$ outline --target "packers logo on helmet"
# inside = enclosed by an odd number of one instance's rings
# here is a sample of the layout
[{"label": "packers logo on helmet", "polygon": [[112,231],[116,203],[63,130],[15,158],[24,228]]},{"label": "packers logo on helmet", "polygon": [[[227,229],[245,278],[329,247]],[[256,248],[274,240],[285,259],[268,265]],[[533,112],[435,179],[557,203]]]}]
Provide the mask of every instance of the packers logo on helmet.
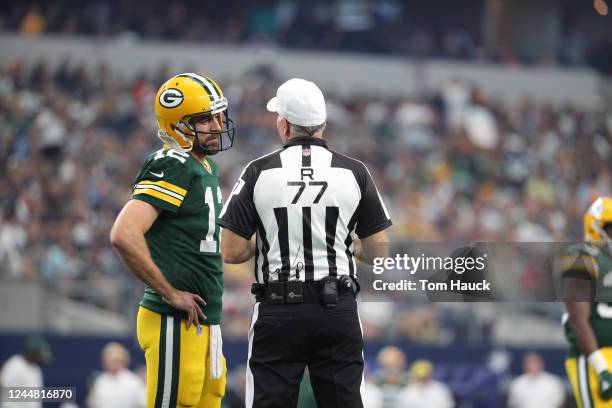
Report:
[{"label": "packers logo on helmet", "polygon": [[[173,148],[184,152],[192,150],[193,146],[197,143],[200,150],[209,155],[228,149],[233,145],[234,133],[233,121],[228,117],[228,102],[221,89],[217,83],[209,77],[193,73],[184,73],[172,77],[161,86],[156,95],[155,108],[155,114],[159,128],[158,135],[163,142]],[[196,130],[195,123],[204,116],[216,117],[220,129],[204,132]],[[213,136],[218,138],[217,148],[210,150],[203,146],[198,139],[198,134]]]},{"label": "packers logo on helmet", "polygon": [[161,93],[159,98],[159,102],[163,107],[168,108],[174,108],[181,104],[184,98],[180,90],[171,88],[165,90]]},{"label": "packers logo on helmet", "polygon": [[612,197],[599,197],[588,209],[584,217],[584,237],[585,241],[593,243],[598,242],[603,242],[612,243],[612,239],[606,230],[606,224],[612,224]]}]

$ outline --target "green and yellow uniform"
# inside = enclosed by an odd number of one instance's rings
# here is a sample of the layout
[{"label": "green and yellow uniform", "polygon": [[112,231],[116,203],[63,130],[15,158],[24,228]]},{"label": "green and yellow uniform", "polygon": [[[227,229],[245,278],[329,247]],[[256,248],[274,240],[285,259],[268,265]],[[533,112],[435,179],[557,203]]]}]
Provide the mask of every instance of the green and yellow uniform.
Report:
[{"label": "green and yellow uniform", "polygon": [[[598,245],[582,244],[571,246],[561,260],[561,273],[566,274],[578,274],[587,275],[593,280],[594,300],[591,305],[589,323],[595,335],[598,345],[610,367],[612,367],[612,253],[607,245]],[[564,328],[569,347],[565,365],[579,408],[589,408],[612,407],[612,400],[605,401],[600,397],[598,377],[594,369],[588,364],[587,357],[580,352],[575,335],[570,326],[566,315],[564,319]]]},{"label": "green and yellow uniform", "polygon": [[[201,162],[189,154],[170,149],[161,149],[148,157],[138,175],[134,186],[132,198],[144,201],[162,210],[158,218],[147,233],[145,237],[155,263],[174,288],[198,294],[206,300],[207,304],[204,309],[207,319],[204,324],[218,324],[220,320],[223,287],[222,272],[222,262],[219,246],[219,227],[215,224],[222,207],[222,202],[217,165],[209,158],[205,162],[211,167],[209,172]],[[142,306],[159,313],[183,316],[183,312],[176,311],[169,305],[151,288],[147,287],[141,302]]]},{"label": "green and yellow uniform", "polygon": [[165,277],[174,288],[200,295],[208,303],[202,308],[207,318],[200,330],[194,326],[187,329],[185,323],[186,314],[171,307],[153,288],[147,287],[141,301],[137,321],[137,333],[139,342],[145,353],[147,365],[147,407],[218,407],[225,388],[225,369],[221,379],[211,380],[209,370],[211,331],[210,325],[219,325],[222,305],[221,301],[223,289],[222,266],[219,244],[219,227],[215,224],[222,207],[222,202],[217,166],[208,157],[203,163],[189,154],[172,149],[164,148],[148,156],[134,183],[132,199],[142,200],[161,210],[157,218],[145,236],[153,260]]}]

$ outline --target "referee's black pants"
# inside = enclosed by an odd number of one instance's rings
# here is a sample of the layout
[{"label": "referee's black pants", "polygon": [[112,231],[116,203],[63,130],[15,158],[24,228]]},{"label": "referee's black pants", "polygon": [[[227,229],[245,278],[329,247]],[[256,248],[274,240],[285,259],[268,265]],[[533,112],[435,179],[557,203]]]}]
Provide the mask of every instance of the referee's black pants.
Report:
[{"label": "referee's black pants", "polygon": [[[360,388],[362,384],[364,363],[363,358],[363,338],[355,299],[352,295],[340,296],[337,307],[328,309],[320,303],[287,304],[277,305],[264,302],[256,302],[249,334],[249,354],[246,384],[246,408],[293,408],[297,406],[300,383],[307,365],[318,408],[363,408]],[[304,300],[318,297],[318,289],[304,285]]]}]

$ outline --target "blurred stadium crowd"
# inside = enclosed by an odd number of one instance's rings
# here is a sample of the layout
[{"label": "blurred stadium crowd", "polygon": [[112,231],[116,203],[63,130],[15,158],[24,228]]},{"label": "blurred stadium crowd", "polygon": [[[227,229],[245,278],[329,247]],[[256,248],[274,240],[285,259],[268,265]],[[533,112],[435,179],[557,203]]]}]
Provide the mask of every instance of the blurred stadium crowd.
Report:
[{"label": "blurred stadium crowd", "polygon": [[564,1],[557,13],[561,23],[558,49],[551,49],[540,55],[521,52],[503,46],[491,47],[484,39],[483,20],[489,6],[485,0],[462,2],[460,14],[453,11],[457,3],[446,0],[429,1],[369,0],[360,1],[346,0],[301,2],[288,0],[226,0],[221,7],[215,2],[179,1],[166,2],[158,0],[126,2],[107,0],[83,3],[75,0],[63,0],[51,2],[21,2],[6,8],[0,6],[0,28],[32,35],[48,34],[73,35],[87,35],[102,38],[119,37],[127,40],[137,38],[192,41],[228,45],[271,46],[339,52],[349,51],[469,60],[496,61],[511,64],[581,65],[602,63],[610,68],[609,58],[601,62],[601,56],[609,45],[597,35],[589,35],[589,23],[584,21],[584,9],[581,1]]},{"label": "blurred stadium crowd", "polygon": [[[515,376],[510,376],[506,368],[501,368],[491,363],[454,364],[448,360],[434,363],[427,359],[416,357],[391,344],[382,348],[366,362],[364,382],[364,406],[371,408],[410,408],[493,407],[524,408],[532,407],[549,408],[562,407],[568,391],[560,378],[548,371],[543,356],[535,352],[527,352],[516,357],[520,367]],[[61,408],[75,408],[79,406],[93,408],[125,407],[144,408],[146,404],[146,368],[142,363],[139,349],[134,356],[124,344],[115,341],[105,342],[97,340],[90,347],[90,364],[80,368],[81,382],[77,385],[77,403],[57,404]],[[29,386],[54,384],[58,376],[65,380],[61,373],[65,368],[53,370],[48,366],[63,353],[58,343],[55,349],[40,336],[28,336],[17,353],[0,362],[0,384],[7,386],[22,384],[27,379]],[[246,367],[243,362],[235,362],[228,373],[226,393],[221,408],[244,408]],[[305,374],[300,387],[298,408],[317,408],[309,376]]]},{"label": "blurred stadium crowd", "polygon": [[[326,137],[331,147],[367,162],[394,219],[393,240],[460,243],[478,240],[535,242],[582,240],[582,213],[598,193],[612,190],[609,162],[612,158],[612,117],[604,112],[523,101],[510,106],[458,79],[405,100],[358,92],[342,97],[326,90],[329,117]],[[52,71],[43,61],[31,68],[17,60],[0,70],[0,169],[4,176],[0,188],[0,277],[44,281],[48,288],[65,296],[131,316],[143,289],[122,265],[108,243],[108,232],[115,215],[129,198],[133,178],[148,153],[160,147],[151,103],[158,86],[171,75],[165,67],[124,80],[103,65],[90,70],[66,62]],[[230,102],[230,115],[238,123],[235,147],[214,157],[219,165],[225,198],[246,162],[279,146],[273,115],[264,111],[265,103],[282,81],[270,67],[261,66],[239,79],[218,78]],[[409,309],[381,303],[368,308],[370,314],[363,315],[365,338],[406,339],[420,343],[435,344],[465,339],[475,321],[471,315],[449,314],[430,304]],[[253,299],[248,295],[252,276],[250,265],[227,266],[225,278],[224,315],[224,336],[244,338],[248,330]],[[529,285],[528,271],[523,284]],[[487,330],[484,322],[477,330]]]}]

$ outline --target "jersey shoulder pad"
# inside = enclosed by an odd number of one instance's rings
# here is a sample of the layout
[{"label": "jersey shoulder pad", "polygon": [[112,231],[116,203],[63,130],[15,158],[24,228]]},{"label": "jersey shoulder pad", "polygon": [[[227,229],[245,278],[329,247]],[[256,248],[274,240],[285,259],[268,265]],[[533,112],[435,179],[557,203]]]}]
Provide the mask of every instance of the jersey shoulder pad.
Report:
[{"label": "jersey shoulder pad", "polygon": [[188,154],[171,149],[161,149],[148,157],[138,175],[133,188],[132,198],[146,201],[155,206],[166,210],[175,211],[180,207],[187,193],[189,186],[194,175],[193,171],[187,163],[189,156]]},{"label": "jersey shoulder pad", "polygon": [[585,243],[583,244],[573,244],[566,248],[560,255],[560,270],[562,274],[573,272],[585,272],[597,279],[599,273],[599,269],[596,257],[600,254],[600,249],[591,245]]}]

